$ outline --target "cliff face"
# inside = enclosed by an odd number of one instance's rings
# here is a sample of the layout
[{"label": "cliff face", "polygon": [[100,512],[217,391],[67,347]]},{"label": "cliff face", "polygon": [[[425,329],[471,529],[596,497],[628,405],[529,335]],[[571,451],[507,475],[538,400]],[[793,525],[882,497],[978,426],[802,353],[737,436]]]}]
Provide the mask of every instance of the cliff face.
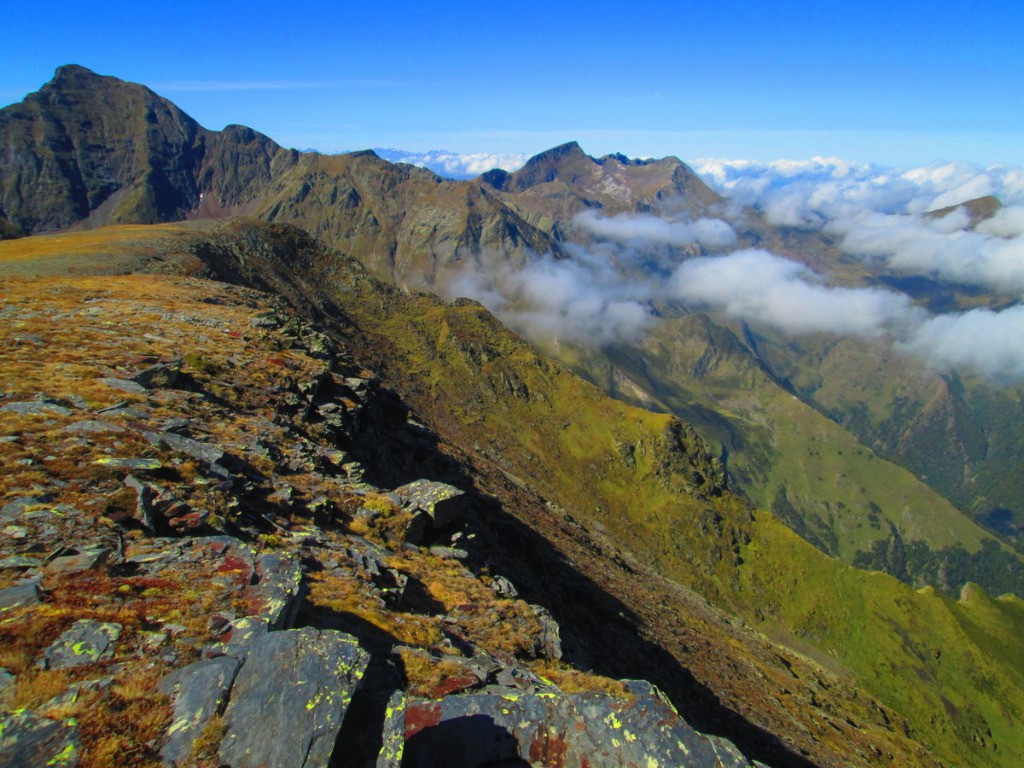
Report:
[{"label": "cliff face", "polygon": [[178,108],[142,86],[98,76],[79,66],[65,66],[39,91],[0,112],[0,168],[0,207],[14,225],[27,232],[69,228],[84,221],[105,222],[137,221],[147,223],[182,218],[198,201],[196,176],[202,162],[207,132]]}]

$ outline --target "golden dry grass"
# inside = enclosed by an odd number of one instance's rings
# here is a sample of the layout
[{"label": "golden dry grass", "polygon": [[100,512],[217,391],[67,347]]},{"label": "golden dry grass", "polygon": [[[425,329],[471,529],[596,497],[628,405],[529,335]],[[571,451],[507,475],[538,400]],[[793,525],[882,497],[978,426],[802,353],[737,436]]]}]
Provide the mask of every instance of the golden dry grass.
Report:
[{"label": "golden dry grass", "polygon": [[116,225],[86,231],[66,232],[0,241],[0,263],[30,259],[42,259],[73,254],[86,256],[120,250],[139,250],[146,248],[153,249],[160,240],[189,234],[188,226],[178,223],[152,225]]}]

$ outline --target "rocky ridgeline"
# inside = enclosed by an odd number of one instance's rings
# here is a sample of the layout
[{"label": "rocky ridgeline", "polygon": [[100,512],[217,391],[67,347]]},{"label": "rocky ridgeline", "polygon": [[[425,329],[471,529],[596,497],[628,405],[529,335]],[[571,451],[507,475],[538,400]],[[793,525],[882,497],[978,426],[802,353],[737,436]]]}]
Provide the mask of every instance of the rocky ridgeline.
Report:
[{"label": "rocky ridgeline", "polygon": [[650,683],[613,681],[580,672],[561,662],[560,628],[545,608],[519,600],[515,587],[474,555],[478,538],[488,535],[470,481],[397,399],[322,335],[256,292],[202,281],[132,278],[12,284],[5,294],[3,364],[10,375],[0,403],[0,446],[4,468],[0,547],[0,764],[24,766],[163,765],[167,766],[488,765],[750,765],[730,743],[694,732]]}]

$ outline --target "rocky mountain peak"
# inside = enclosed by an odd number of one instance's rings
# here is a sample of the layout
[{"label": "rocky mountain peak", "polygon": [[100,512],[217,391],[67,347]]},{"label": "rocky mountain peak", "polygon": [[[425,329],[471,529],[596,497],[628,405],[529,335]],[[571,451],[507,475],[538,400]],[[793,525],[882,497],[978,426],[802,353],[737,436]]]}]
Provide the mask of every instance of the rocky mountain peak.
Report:
[{"label": "rocky mountain peak", "polygon": [[97,78],[102,77],[86,67],[76,64],[67,64],[58,67],[55,71],[54,77],[49,84],[76,80],[81,81],[93,78]]},{"label": "rocky mountain peak", "polygon": [[943,218],[959,210],[963,211],[968,217],[968,229],[973,228],[983,221],[993,217],[1004,206],[996,196],[988,195],[962,202],[958,204],[929,211],[926,215],[932,218]]}]

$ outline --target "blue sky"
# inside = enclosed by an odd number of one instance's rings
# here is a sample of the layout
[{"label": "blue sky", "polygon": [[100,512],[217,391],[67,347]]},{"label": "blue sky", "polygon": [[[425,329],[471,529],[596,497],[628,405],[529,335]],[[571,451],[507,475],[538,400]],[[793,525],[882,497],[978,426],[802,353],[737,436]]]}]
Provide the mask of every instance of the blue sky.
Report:
[{"label": "blue sky", "polygon": [[147,85],[171,99],[207,127],[217,129],[231,122],[248,124],[287,146],[335,151],[384,146],[420,151],[441,148],[462,152],[536,152],[575,138],[591,155],[617,151],[636,156],[725,157],[764,160],[832,155],[851,160],[906,166],[944,160],[1024,165],[1024,2],[873,2],[829,4],[819,2],[615,3],[588,2],[444,3],[217,3],[207,2],[4,3],[0,11],[0,103],[11,103],[45,83],[59,64],[72,63]]}]

